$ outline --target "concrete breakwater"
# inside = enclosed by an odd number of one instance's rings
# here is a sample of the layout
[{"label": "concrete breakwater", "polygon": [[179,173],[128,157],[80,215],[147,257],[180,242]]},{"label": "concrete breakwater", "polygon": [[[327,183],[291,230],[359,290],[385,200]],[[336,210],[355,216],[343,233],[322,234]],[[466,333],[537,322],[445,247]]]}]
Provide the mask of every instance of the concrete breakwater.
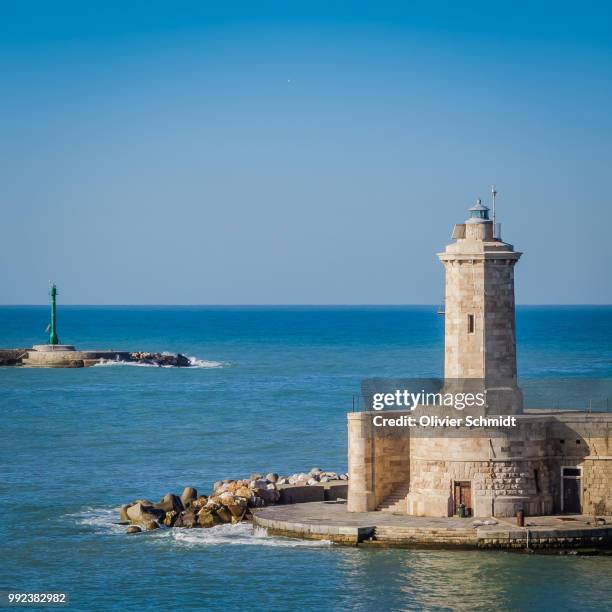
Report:
[{"label": "concrete breakwater", "polygon": [[44,368],[72,368],[87,367],[108,362],[120,362],[163,367],[189,367],[193,364],[189,358],[179,353],[175,354],[105,350],[77,350],[73,345],[51,345],[47,344],[21,349],[0,349],[0,366],[12,366]]},{"label": "concrete breakwater", "polygon": [[281,477],[275,473],[268,473],[265,477],[256,473],[245,479],[231,479],[215,482],[210,495],[199,495],[195,487],[186,487],[180,496],[169,492],[157,504],[143,498],[121,506],[119,519],[121,524],[127,525],[127,533],[136,533],[158,529],[161,526],[176,528],[208,528],[223,524],[252,520],[254,511],[259,508],[280,504],[291,504],[318,501],[336,501],[340,499],[346,499],[348,491],[348,475],[314,468],[309,472],[296,474],[286,477]]}]

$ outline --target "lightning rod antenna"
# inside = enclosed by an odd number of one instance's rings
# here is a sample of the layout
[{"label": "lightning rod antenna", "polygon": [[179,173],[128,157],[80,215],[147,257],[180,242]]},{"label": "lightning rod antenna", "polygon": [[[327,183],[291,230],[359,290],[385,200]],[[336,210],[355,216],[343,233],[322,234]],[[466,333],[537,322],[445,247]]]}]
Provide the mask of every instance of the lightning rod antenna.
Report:
[{"label": "lightning rod antenna", "polygon": [[497,234],[496,215],[496,198],[497,192],[495,186],[496,185],[492,185],[491,190],[492,195],[493,221],[493,225],[494,237],[497,238]]}]

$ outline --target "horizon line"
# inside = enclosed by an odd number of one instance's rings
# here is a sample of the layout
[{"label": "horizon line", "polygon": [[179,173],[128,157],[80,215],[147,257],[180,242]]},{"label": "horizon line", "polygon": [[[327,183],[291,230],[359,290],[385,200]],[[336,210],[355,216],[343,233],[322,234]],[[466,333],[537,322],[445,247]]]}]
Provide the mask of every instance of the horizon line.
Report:
[{"label": "horizon line", "polygon": [[[70,307],[176,307],[225,308],[280,308],[298,308],[302,307],[317,308],[366,308],[405,307],[439,307],[440,303],[347,303],[233,303],[123,303],[101,304],[95,303],[67,303],[57,305],[57,308]],[[525,302],[515,304],[516,307],[531,306],[549,307],[553,306],[574,307],[611,307],[612,303],[547,303]],[[29,303],[0,304],[0,308],[13,307],[49,307],[49,302]]]}]

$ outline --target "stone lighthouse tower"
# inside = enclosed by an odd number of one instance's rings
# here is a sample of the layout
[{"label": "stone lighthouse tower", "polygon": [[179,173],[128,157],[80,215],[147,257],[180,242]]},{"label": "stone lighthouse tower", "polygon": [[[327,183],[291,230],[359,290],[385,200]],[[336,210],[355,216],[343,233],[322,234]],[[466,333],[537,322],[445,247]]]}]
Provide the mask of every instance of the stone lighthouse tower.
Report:
[{"label": "stone lighthouse tower", "polygon": [[489,219],[489,209],[479,201],[469,210],[470,216],[464,223],[455,225],[452,236],[455,241],[447,246],[444,252],[437,255],[445,266],[446,276],[445,299],[445,379],[447,385],[482,382],[486,395],[485,413],[490,414],[518,414],[522,412],[522,395],[517,383],[515,321],[514,266],[522,254],[494,235],[494,222]]}]

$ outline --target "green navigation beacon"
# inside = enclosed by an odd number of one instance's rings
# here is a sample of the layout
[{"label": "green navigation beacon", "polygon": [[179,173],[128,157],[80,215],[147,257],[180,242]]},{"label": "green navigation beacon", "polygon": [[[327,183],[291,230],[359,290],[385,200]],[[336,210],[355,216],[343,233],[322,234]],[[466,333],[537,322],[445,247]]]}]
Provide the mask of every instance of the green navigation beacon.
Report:
[{"label": "green navigation beacon", "polygon": [[49,345],[58,345],[59,341],[56,330],[56,301],[57,289],[55,283],[50,283],[49,291],[51,306],[51,316],[49,330]]}]

